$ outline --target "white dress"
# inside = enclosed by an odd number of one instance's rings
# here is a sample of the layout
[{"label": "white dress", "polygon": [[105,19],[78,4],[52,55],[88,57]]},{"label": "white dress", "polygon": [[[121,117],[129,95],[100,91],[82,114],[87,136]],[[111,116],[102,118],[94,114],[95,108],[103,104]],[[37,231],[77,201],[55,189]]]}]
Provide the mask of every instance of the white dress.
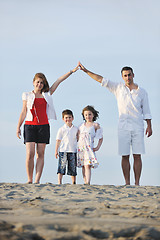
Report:
[{"label": "white dress", "polygon": [[80,167],[84,166],[85,165],[91,165],[92,168],[97,168],[99,164],[96,157],[94,150],[93,152],[94,144],[94,138],[100,139],[103,137],[102,132],[102,128],[100,128],[95,131],[95,127],[94,126],[88,127],[86,127],[85,123],[82,123],[79,128],[79,139],[78,143],[77,162],[77,166]]}]

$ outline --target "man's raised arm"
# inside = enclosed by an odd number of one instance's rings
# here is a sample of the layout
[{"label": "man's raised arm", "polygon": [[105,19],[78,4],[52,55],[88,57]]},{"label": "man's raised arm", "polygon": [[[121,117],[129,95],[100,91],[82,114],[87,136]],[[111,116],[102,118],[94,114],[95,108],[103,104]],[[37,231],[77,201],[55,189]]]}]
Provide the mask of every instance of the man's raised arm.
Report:
[{"label": "man's raised arm", "polygon": [[80,70],[82,70],[86,73],[92,78],[97,81],[97,82],[102,83],[102,81],[103,77],[100,75],[96,74],[92,72],[87,69],[79,62],[78,64],[80,68]]}]

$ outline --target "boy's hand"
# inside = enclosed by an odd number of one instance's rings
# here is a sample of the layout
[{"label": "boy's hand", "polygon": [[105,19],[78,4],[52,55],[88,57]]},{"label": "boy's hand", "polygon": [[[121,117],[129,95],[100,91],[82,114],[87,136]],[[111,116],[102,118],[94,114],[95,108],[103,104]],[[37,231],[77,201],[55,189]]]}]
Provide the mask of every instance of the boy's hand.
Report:
[{"label": "boy's hand", "polygon": [[55,152],[55,155],[56,159],[57,159],[59,155],[58,152]]}]

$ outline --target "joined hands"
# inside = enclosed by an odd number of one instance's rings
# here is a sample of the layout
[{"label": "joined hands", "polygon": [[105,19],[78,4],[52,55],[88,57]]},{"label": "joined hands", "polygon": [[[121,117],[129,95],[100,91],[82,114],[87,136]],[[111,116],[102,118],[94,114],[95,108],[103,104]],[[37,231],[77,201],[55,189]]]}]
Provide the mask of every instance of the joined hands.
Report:
[{"label": "joined hands", "polygon": [[82,65],[80,61],[79,61],[77,65],[74,69],[70,71],[71,74],[77,71],[78,70],[84,70],[82,71],[87,72],[87,69]]}]

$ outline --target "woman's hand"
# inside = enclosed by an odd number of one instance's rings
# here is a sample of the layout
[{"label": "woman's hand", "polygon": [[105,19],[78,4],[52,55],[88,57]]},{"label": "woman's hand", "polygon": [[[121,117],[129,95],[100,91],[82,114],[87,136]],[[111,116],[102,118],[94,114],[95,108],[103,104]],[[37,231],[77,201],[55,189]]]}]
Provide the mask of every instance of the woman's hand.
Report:
[{"label": "woman's hand", "polygon": [[78,65],[72,70],[71,70],[67,73],[58,78],[52,85],[50,88],[50,94],[52,95],[57,88],[61,82],[62,82],[70,76],[71,76],[71,74],[75,72],[79,69],[79,65]]},{"label": "woman's hand", "polygon": [[21,129],[19,128],[17,128],[17,130],[16,134],[19,139],[21,139]]},{"label": "woman's hand", "polygon": [[72,73],[77,72],[75,71],[79,70],[79,63],[74,69],[70,71]]},{"label": "woman's hand", "polygon": [[24,121],[25,118],[27,113],[27,101],[25,100],[23,100],[23,105],[22,110],[20,115],[19,120],[17,127],[17,130],[16,134],[19,139],[21,139],[21,126]]}]

